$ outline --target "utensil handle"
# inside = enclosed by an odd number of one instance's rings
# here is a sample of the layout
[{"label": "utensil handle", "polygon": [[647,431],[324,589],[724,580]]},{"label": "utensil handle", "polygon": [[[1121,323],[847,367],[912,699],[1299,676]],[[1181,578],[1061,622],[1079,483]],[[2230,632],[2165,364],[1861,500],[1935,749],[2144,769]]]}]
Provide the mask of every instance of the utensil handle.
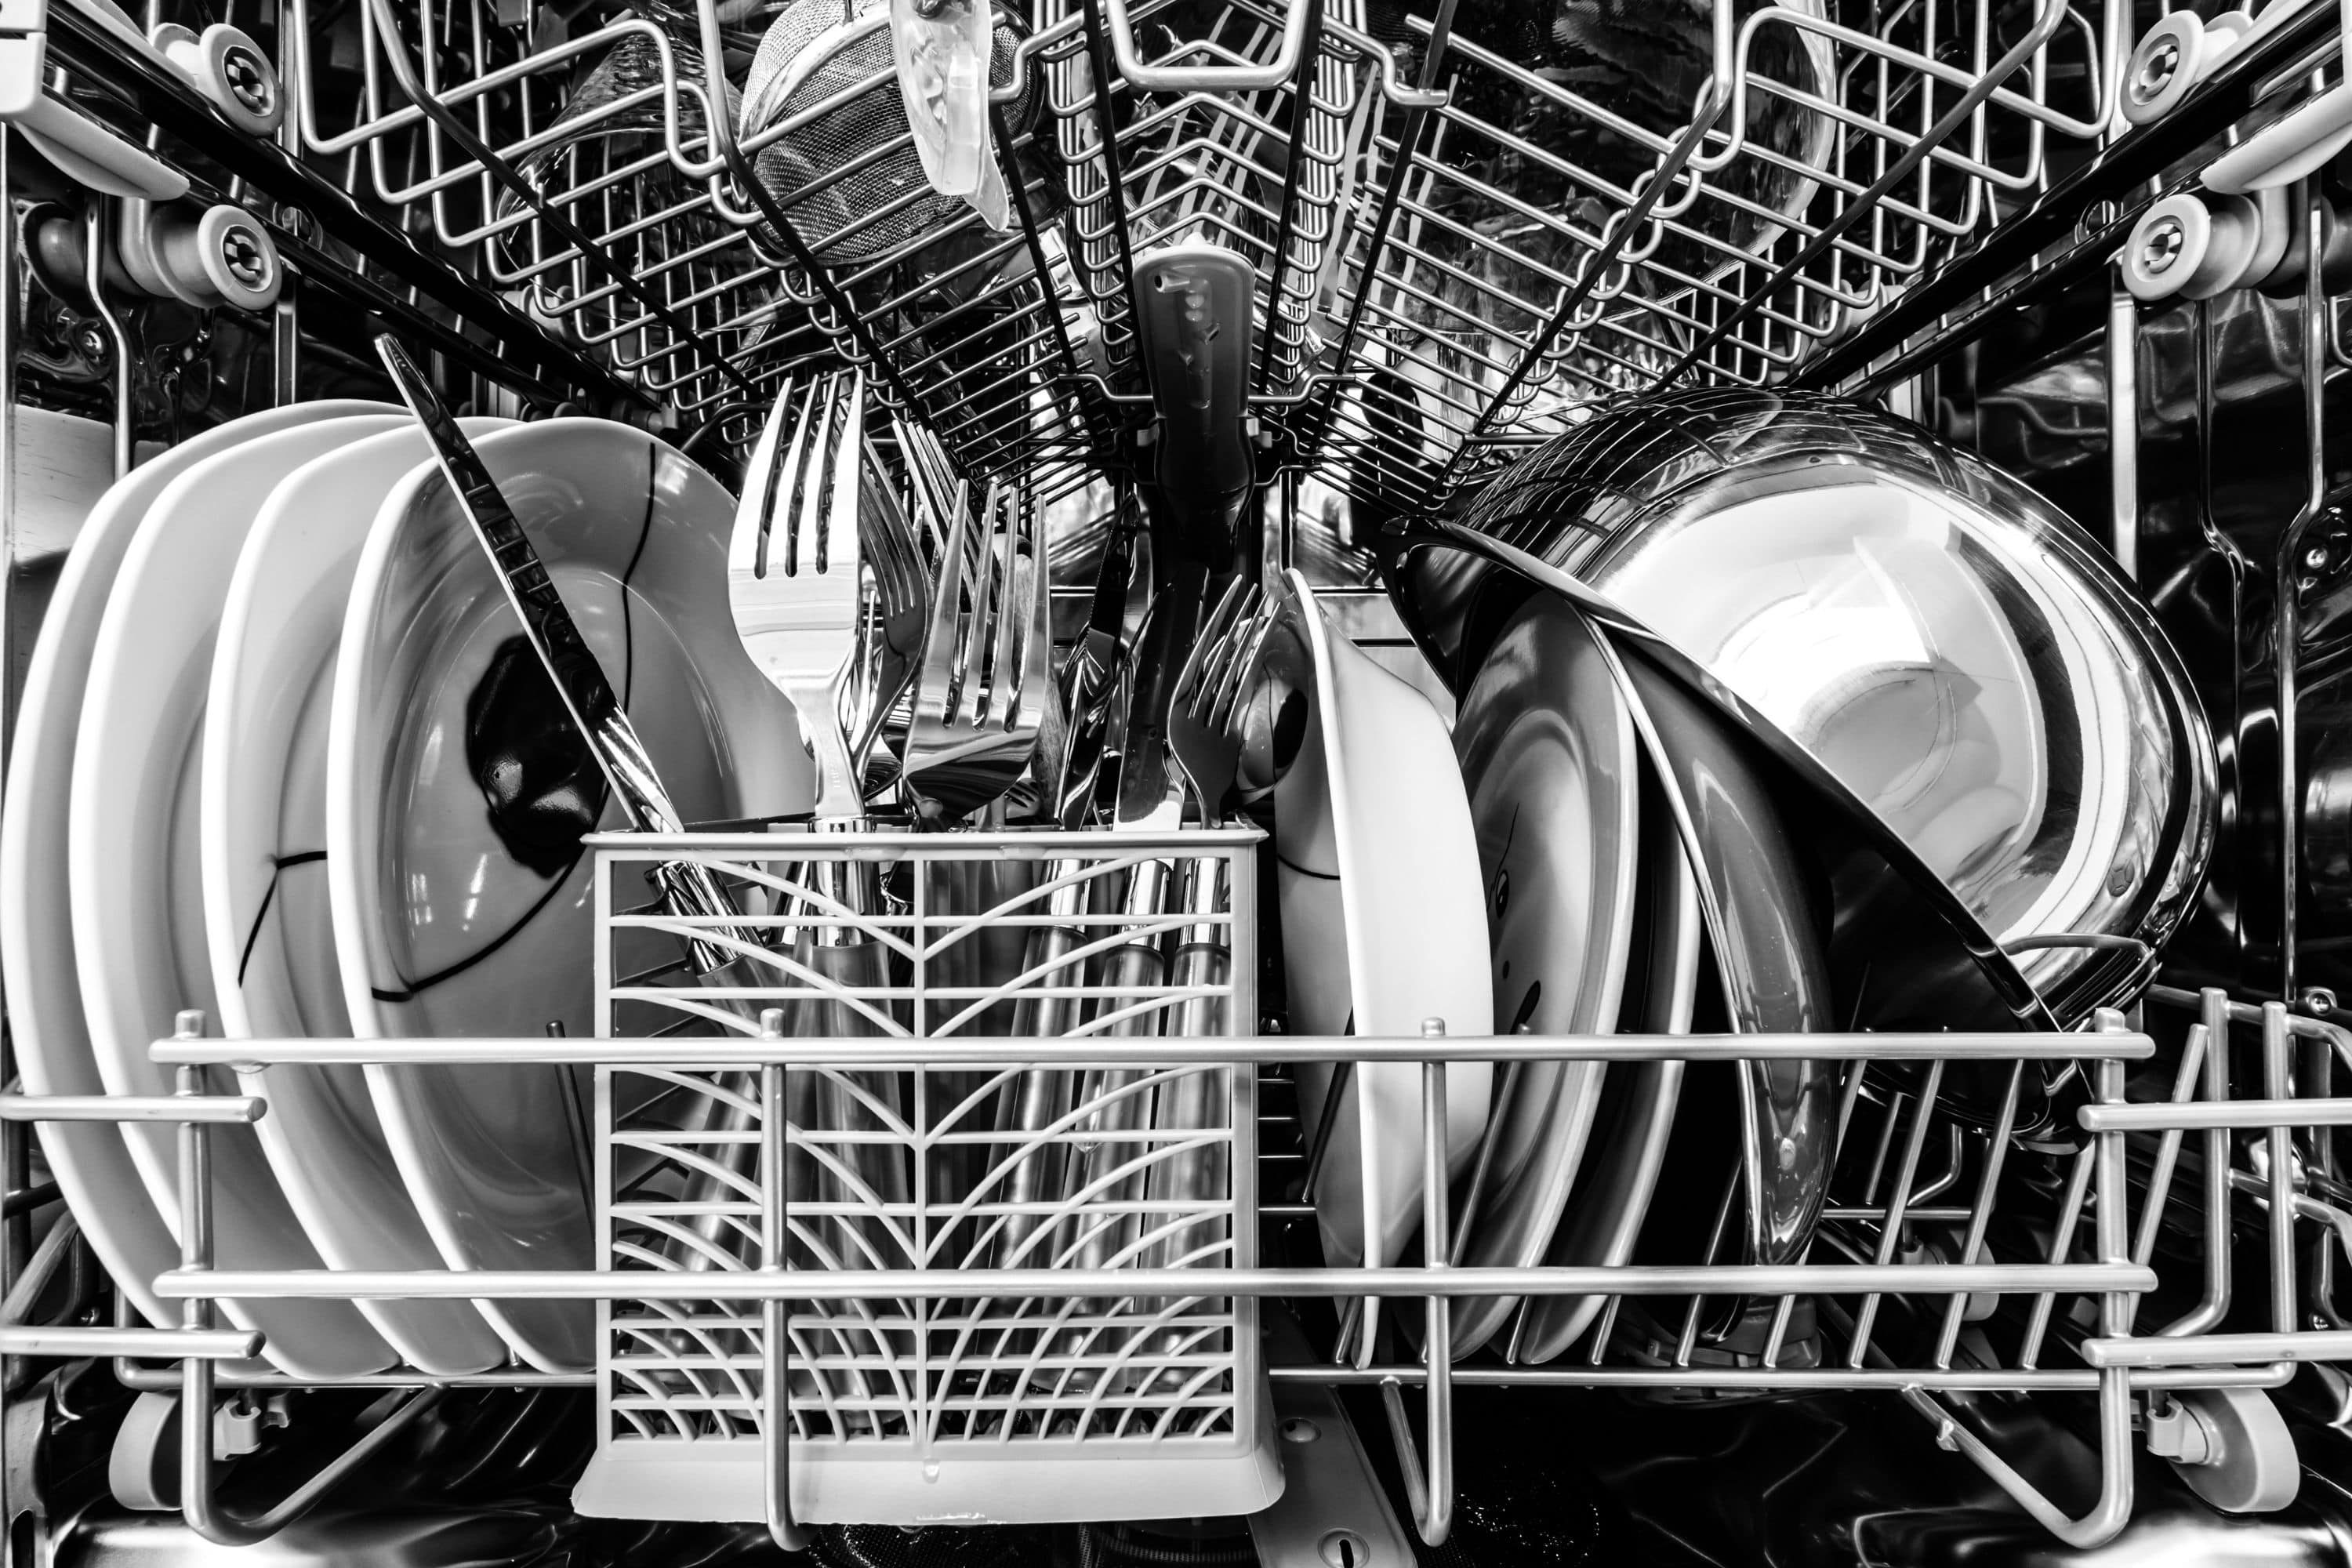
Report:
[{"label": "utensil handle", "polygon": [[[1198,1131],[1224,1127],[1227,1118],[1226,1073],[1243,1069],[1202,1066],[1182,1070],[1156,1091],[1152,1126],[1161,1131]],[[1197,1205],[1215,1203],[1226,1196],[1226,1163],[1233,1146],[1206,1143],[1200,1148],[1169,1154],[1152,1167],[1148,1189],[1152,1199]],[[1223,942],[1197,939],[1180,946],[1171,966],[1171,982],[1178,987],[1223,986],[1230,975],[1231,955]],[[1188,1257],[1227,1238],[1223,1223],[1205,1221],[1186,1226],[1155,1247],[1152,1268],[1184,1267]],[[1226,997],[1191,997],[1180,1005],[1178,1034],[1187,1037],[1223,1034]],[[1155,1215],[1153,1224],[1165,1224],[1178,1216]]]},{"label": "utensil handle", "polygon": [[[1015,1150],[1067,1116],[1073,1105],[1074,1074],[1032,1068],[1020,1075],[999,1107],[998,1126]],[[1025,943],[1021,973],[1036,975],[1032,985],[1065,989],[1084,977],[1082,968],[1068,964],[1068,955],[1083,943],[1084,935],[1075,924],[1033,927]],[[1047,1143],[1022,1153],[1003,1182],[1004,1202],[1033,1205],[1065,1192],[1069,1152],[1066,1143]],[[1016,999],[1011,1033],[1017,1038],[1056,1037],[1073,1033],[1083,1016],[1083,999],[1024,993]],[[1040,1267],[1051,1261],[1052,1243],[1031,1240],[1051,1219],[1037,1215],[1007,1215],[992,1252],[998,1267]],[[1072,881],[1049,894],[1048,912],[1075,921],[1089,891],[1085,883]],[[1048,882],[1076,877],[1083,862],[1065,859],[1049,863]]]}]

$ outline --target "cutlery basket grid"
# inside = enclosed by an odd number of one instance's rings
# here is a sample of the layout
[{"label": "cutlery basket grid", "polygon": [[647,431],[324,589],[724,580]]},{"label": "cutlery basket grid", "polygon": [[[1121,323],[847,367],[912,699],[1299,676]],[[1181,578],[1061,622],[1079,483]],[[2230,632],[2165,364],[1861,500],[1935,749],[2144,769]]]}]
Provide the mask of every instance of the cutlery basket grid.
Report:
[{"label": "cutlery basket grid", "polygon": [[[672,1301],[615,1295],[600,1302],[599,1453],[582,1506],[626,1512],[648,1505],[646,1477],[695,1471],[691,1493],[738,1517],[759,1518],[765,1426],[781,1413],[792,1436],[796,1518],[908,1522],[957,1515],[1050,1520],[1260,1506],[1271,1494],[1256,1300],[1214,1290],[1219,1274],[1255,1265],[1255,1076],[1225,1064],[1155,1064],[1152,1034],[1249,1033],[1253,992],[1255,831],[1160,835],[1032,833],[608,837],[597,847],[602,1008],[614,1036],[681,1037],[758,1019],[780,1062],[755,1072],[606,1067],[597,1076],[599,1247],[611,1270],[1197,1270],[1202,1289],[1171,1295],[1009,1292],[1001,1298]],[[774,963],[745,963],[739,984],[681,986],[628,957],[633,947],[709,939],[716,922],[610,907],[611,890],[688,855],[713,870],[778,950]],[[1034,1026],[1043,1002],[1102,1047],[1092,1063],[1048,1073],[1011,1049],[1002,1061],[857,1068],[793,1062],[793,1035],[983,1038]],[[1213,945],[1232,962],[1161,984],[1113,984],[1104,972],[1137,943]],[[1168,885],[1212,889],[1177,917],[1128,914],[1127,882],[1164,860],[1181,868]],[[838,900],[844,868],[865,868],[887,912],[865,914]],[[858,984],[824,958],[847,936],[875,959]],[[1054,956],[1024,963],[1049,938]]]},{"label": "cutlery basket grid", "polygon": [[[2063,4],[1889,7],[1861,27],[1794,5],[1713,5],[1637,39],[1597,19],[1586,68],[1550,68],[1533,32],[1519,49],[1457,33],[1434,56],[1429,21],[1350,1],[1000,5],[1023,33],[995,86],[1000,154],[1013,198],[1005,232],[907,180],[912,140],[847,109],[896,92],[885,50],[841,54],[824,83],[738,140],[739,79],[775,8],[668,3],[574,37],[544,10],[520,20],[504,0],[364,0],[352,39],[320,34],[309,0],[292,0],[288,89],[306,152],[544,326],[688,418],[747,440],[744,415],[789,364],[828,347],[877,366],[877,391],[926,416],[975,473],[1106,463],[1151,403],[1134,339],[1138,257],[1160,243],[1207,238],[1241,252],[1256,272],[1252,409],[1276,452],[1360,498],[1434,505],[1594,398],[1684,379],[1770,383],[1979,239],[2052,178],[2053,145],[2094,141],[2108,123],[2128,20]],[[793,189],[765,191],[751,172],[789,153],[811,167]]]}]

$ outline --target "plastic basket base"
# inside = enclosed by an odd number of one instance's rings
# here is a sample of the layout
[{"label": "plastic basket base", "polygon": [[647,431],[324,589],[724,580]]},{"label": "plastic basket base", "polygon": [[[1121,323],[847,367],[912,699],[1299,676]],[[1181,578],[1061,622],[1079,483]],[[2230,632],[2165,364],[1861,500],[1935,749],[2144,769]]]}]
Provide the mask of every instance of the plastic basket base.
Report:
[{"label": "plastic basket base", "polygon": [[[1115,1521],[1170,1517],[1171,1510],[1200,1517],[1249,1515],[1271,1506],[1283,1493],[1283,1475],[1269,1432],[1259,1432],[1245,1446],[1222,1440],[1186,1455],[1180,1445],[1024,1444],[1020,1454],[942,1448],[919,1463],[899,1450],[852,1453],[814,1445],[795,1446],[792,1458],[792,1503],[795,1520],[812,1524],[862,1523],[901,1525]],[[583,1516],[653,1521],[755,1522],[764,1521],[765,1443],[755,1437],[690,1441],[615,1439],[599,1449],[572,1493],[573,1508]]]}]

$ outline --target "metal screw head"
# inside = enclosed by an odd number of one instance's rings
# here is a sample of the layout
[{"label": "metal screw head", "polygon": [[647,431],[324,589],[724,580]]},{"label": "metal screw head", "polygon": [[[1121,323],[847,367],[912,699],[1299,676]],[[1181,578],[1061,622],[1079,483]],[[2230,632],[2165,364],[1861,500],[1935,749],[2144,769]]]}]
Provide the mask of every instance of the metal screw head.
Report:
[{"label": "metal screw head", "polygon": [[1370,1568],[1370,1555],[1368,1544],[1362,1537],[1349,1530],[1340,1528],[1328,1531],[1318,1542],[1318,1555],[1332,1568]]},{"label": "metal screw head", "polygon": [[2169,269],[2181,255],[2186,246],[2186,229],[2178,218],[2168,215],[2151,226],[2143,237],[2141,245],[2141,261],[2145,269],[2151,274],[2160,274]]},{"label": "metal screw head", "polygon": [[1303,1445],[1316,1441],[1319,1436],[1319,1427],[1313,1420],[1304,1417],[1295,1416],[1284,1420],[1279,1426],[1280,1436],[1287,1442]]}]

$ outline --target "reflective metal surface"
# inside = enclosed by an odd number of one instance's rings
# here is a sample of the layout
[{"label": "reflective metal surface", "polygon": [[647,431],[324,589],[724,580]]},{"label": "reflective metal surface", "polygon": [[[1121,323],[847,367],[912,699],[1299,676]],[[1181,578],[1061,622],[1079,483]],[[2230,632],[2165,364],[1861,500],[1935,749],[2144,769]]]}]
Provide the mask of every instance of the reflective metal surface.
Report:
[{"label": "reflective metal surface", "polygon": [[[1492,625],[1533,592],[1551,592],[1604,628],[1629,668],[1654,671],[1729,721],[1723,731],[1743,748],[1834,911],[1827,937],[1835,1018],[1842,1026],[1868,1028],[2054,1028],[2049,1008],[1976,916],[1864,800],[1775,722],[1642,621],[1579,580],[1508,542],[1451,522],[1433,521],[1382,536],[1382,571],[1407,626],[1441,671],[1458,678],[1465,647],[1484,653],[1484,640],[1465,642],[1464,627]],[[2050,1097],[2072,1074],[2062,1067],[2031,1094],[2017,1124],[2025,1135],[2073,1138],[2068,1106]],[[1427,594],[1425,573],[1441,578],[1450,595]],[[1685,847],[1696,855],[1699,843],[1686,833]]]},{"label": "reflective metal surface", "polygon": [[[1504,476],[1465,514],[1466,526],[1575,575],[1654,629],[1775,723],[1857,794],[2000,941],[2088,934],[2159,944],[2179,921],[2200,881],[2213,837],[2214,752],[2194,695],[2155,620],[2076,527],[2024,486],[1892,416],[1825,400],[1720,389],[1622,405],[1546,447]],[[1474,666],[1498,606],[1486,567],[1459,560],[1415,564],[1397,586],[1457,687]],[[2021,953],[2020,965],[2062,1018],[2079,1018],[2145,978],[2145,950],[2065,945]]]},{"label": "reflective metal surface", "polygon": [[[1685,1063],[1662,1061],[1622,1066],[1609,1075],[1596,1120],[1591,1160],[1543,1260],[1549,1266],[1623,1264],[1631,1259],[1663,1167],[1682,1090]],[[1643,793],[1642,846],[1644,883],[1636,906],[1634,944],[1622,1013],[1627,1027],[1650,1034],[1685,1034],[1692,1028],[1705,935],[1698,888],[1660,784],[1651,781]],[[1531,1301],[1512,1345],[1512,1360],[1541,1363],[1566,1352],[1603,1309],[1605,1297],[1544,1297]]]},{"label": "reflective metal surface", "polygon": [[[1811,1032],[1836,1027],[1818,888],[1792,836],[1801,826],[1777,805],[1764,773],[1730,724],[1654,668],[1628,659],[1622,668],[1636,694],[1636,723],[1672,808],[1698,881],[1701,906],[1731,1023],[1738,1032]],[[1740,1171],[1747,1204],[1746,1256],[1762,1263],[1793,1262],[1803,1255],[1825,1194],[1834,1147],[1836,1067],[1821,1061],[1745,1062],[1741,1074]]]},{"label": "reflective metal surface", "polygon": [[[1633,934],[1640,835],[1636,728],[1593,631],[1571,608],[1535,603],[1513,623],[1465,694],[1454,735],[1477,838],[1494,966],[1495,1021],[1498,1032],[1556,1035],[1607,1032],[1625,1026],[1620,1016]],[[1489,1124],[1488,1182],[1475,1214],[1465,1214],[1456,1262],[1527,1266],[1542,1261],[1568,1207],[1608,1072],[1599,1063],[1539,1062],[1519,1072]],[[1508,1321],[1520,1299],[1502,1296],[1463,1304],[1453,1323],[1456,1356],[1473,1353]]]}]

